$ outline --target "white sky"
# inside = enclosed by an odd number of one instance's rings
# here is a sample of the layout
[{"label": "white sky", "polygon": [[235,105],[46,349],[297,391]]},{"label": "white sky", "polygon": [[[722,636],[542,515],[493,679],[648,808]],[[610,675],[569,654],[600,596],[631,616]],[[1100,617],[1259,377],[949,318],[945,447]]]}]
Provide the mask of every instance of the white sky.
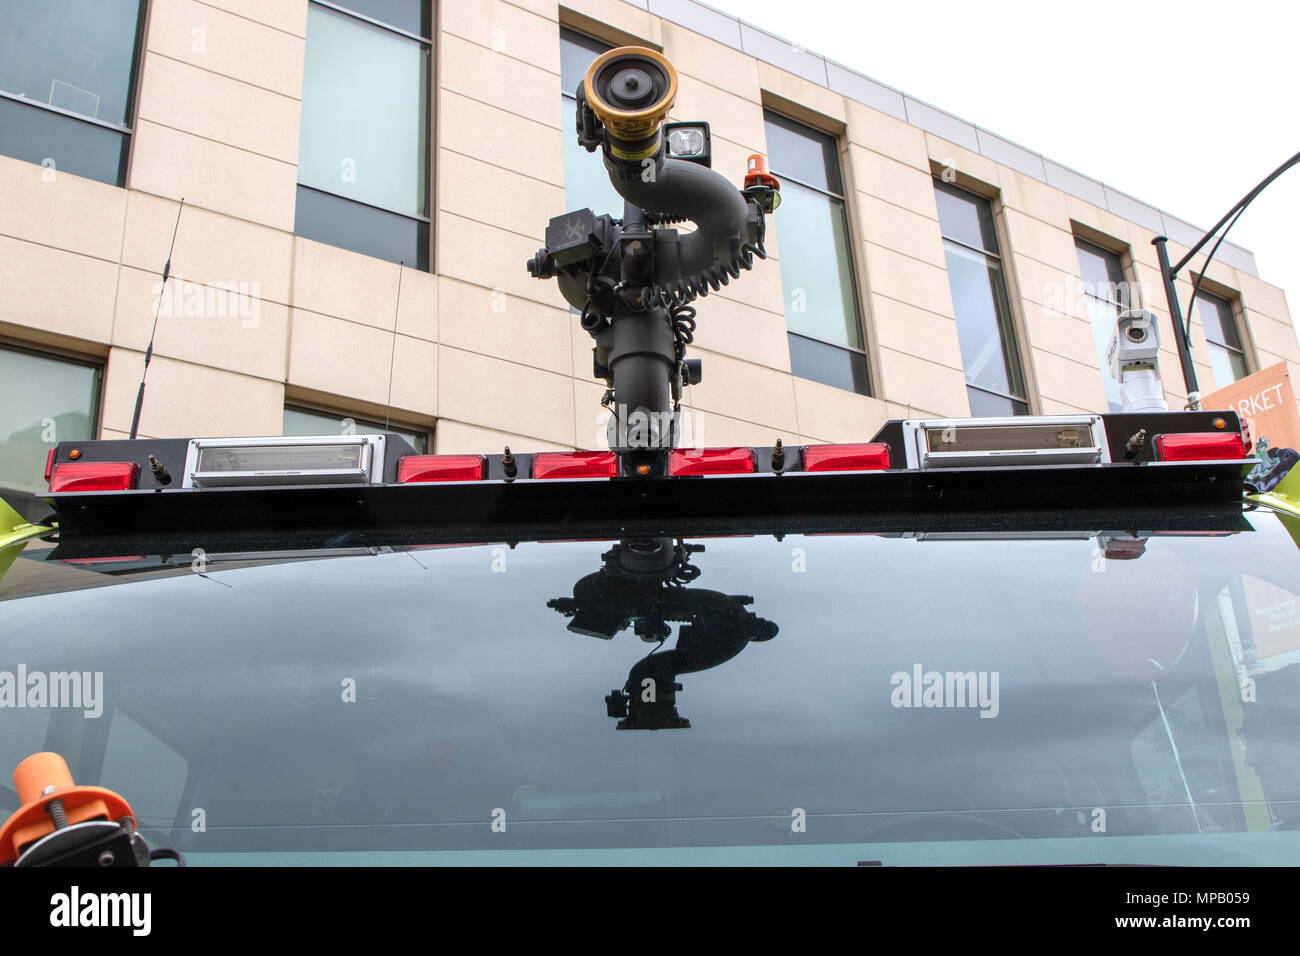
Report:
[{"label": "white sky", "polygon": [[[925,101],[1207,230],[1246,192],[1300,148],[1300,2],[1296,0],[1086,0],[983,0],[839,0],[709,0],[710,5]],[[1254,252],[1261,279],[1285,289],[1294,322],[1300,315],[1300,168],[1290,169],[1254,201],[1230,233],[1229,240]]]}]

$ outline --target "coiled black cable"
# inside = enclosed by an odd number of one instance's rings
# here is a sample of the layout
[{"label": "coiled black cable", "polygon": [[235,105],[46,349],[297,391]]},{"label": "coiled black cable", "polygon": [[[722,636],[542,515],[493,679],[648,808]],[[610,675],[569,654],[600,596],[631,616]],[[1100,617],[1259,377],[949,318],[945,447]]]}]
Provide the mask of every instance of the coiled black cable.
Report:
[{"label": "coiled black cable", "polygon": [[687,346],[693,343],[693,339],[697,324],[697,311],[693,306],[685,304],[670,305],[670,319],[676,347],[676,356],[679,363],[684,360]]}]

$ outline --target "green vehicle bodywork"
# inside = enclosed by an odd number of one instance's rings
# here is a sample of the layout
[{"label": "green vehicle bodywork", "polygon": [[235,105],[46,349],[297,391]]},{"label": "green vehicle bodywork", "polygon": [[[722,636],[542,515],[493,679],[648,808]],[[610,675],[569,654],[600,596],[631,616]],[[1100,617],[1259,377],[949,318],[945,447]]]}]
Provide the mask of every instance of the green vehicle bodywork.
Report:
[{"label": "green vehicle bodywork", "polygon": [[51,526],[37,525],[28,522],[2,499],[0,499],[0,577],[4,576],[28,540],[38,537],[53,530]]}]

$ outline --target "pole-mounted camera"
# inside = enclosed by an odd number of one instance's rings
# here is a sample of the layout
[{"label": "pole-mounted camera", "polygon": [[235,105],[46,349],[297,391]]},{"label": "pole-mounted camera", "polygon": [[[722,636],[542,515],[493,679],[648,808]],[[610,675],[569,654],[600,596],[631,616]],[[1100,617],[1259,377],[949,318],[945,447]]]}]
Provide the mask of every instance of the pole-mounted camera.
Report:
[{"label": "pole-mounted camera", "polygon": [[[580,324],[595,339],[593,375],[609,385],[603,403],[614,407],[609,446],[620,453],[621,471],[626,477],[665,474],[667,451],[678,443],[681,389],[701,380],[700,362],[685,357],[697,323],[692,301],[724,286],[765,256],[765,216],[779,204],[779,182],[768,174],[761,156],[752,157],[742,190],[711,169],[711,141],[707,122],[665,123],[677,93],[677,73],[662,53],[642,47],[621,47],[604,53],[592,63],[576,93],[576,131],[579,143],[590,152],[600,150],[611,183],[624,200],[622,218],[581,209],[550,220],[544,246],[527,265],[536,278],[555,278],[565,299],[581,313]],[[689,220],[695,231],[681,232],[671,226]]]}]

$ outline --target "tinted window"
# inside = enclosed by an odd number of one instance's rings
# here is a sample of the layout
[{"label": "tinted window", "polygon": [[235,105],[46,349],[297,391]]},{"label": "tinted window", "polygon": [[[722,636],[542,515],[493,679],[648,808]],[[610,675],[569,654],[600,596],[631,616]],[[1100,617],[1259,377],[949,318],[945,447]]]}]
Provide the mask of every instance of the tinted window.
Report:
[{"label": "tinted window", "polygon": [[117,185],[124,183],[141,6],[140,0],[102,0],[93,4],[71,0],[6,4],[0,23],[0,119],[0,152],[19,159]]},{"label": "tinted window", "polygon": [[935,184],[937,204],[942,233],[947,238],[964,244],[974,249],[981,250],[997,255],[999,250],[991,207],[987,200],[936,179]]},{"label": "tinted window", "polygon": [[46,355],[0,347],[0,381],[3,385],[3,400],[0,404],[0,487],[30,492],[47,491],[43,470],[47,453],[57,442],[93,438],[97,420],[101,373],[98,367]]},{"label": "tinted window", "polygon": [[138,0],[97,0],[91,4],[74,0],[42,0],[38,2],[5,3],[0,41],[0,90],[110,123],[125,125],[129,123],[129,106],[140,4]]},{"label": "tinted window", "polygon": [[1246,364],[1232,302],[1202,291],[1197,293],[1196,304],[1207,342],[1216,383],[1224,386],[1249,374]]},{"label": "tinted window", "polygon": [[767,110],[764,117],[770,170],[782,180],[781,205],[770,226],[776,233],[793,374],[864,394],[869,392],[865,346],[852,260],[852,238],[842,189],[835,138]]},{"label": "tinted window", "polygon": [[[1088,312],[1098,364],[1102,374],[1109,410],[1118,412],[1123,406],[1120,383],[1111,373],[1107,355],[1109,343],[1116,330],[1119,313],[1133,307],[1130,291],[1119,254],[1076,238],[1076,248],[1083,285],[1082,292]],[[1070,321],[1064,317],[1059,321]]]},{"label": "tinted window", "polygon": [[428,432],[405,429],[394,425],[343,415],[339,415],[308,409],[286,406],[283,416],[282,434],[288,436],[309,436],[351,434],[381,434],[387,432],[395,433],[406,439],[421,455],[428,450]]},{"label": "tinted window", "polygon": [[129,138],[123,133],[9,100],[0,97],[0,152],[11,157],[98,181],[121,185],[124,181]]},{"label": "tinted window", "polygon": [[997,414],[1027,414],[1023,379],[991,206],[988,200],[938,180],[934,181],[948,275],[972,414],[975,408],[1000,407],[1010,411]]},{"label": "tinted window", "polygon": [[[429,135],[430,45],[316,3],[309,5],[299,150],[298,183],[316,192],[312,195],[299,190],[297,234],[364,253],[427,268],[427,251],[412,247],[427,243]],[[375,208],[376,214],[367,215],[360,204]]]},{"label": "tinted window", "polygon": [[599,150],[590,154],[576,141],[576,92],[592,62],[610,46],[571,30],[561,29],[560,38],[562,79],[561,122],[563,133],[565,200],[567,210],[590,208],[596,215],[607,214],[622,219],[624,201],[611,184]]}]

